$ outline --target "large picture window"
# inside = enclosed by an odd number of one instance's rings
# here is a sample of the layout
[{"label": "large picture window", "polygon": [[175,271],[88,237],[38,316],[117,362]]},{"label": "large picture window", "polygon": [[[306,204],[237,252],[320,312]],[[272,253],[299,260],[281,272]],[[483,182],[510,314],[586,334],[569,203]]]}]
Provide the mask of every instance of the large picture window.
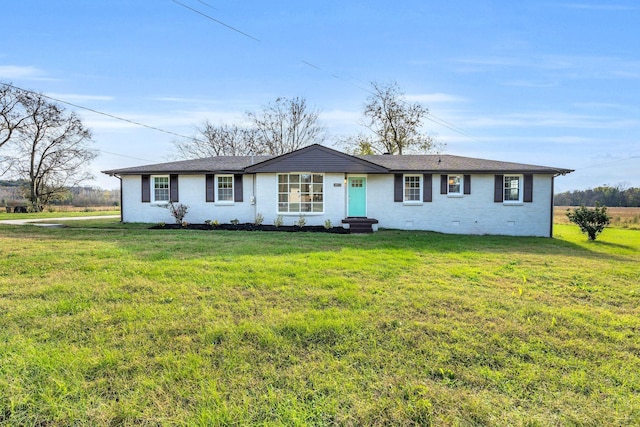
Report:
[{"label": "large picture window", "polygon": [[404,202],[421,202],[421,175],[404,175]]},{"label": "large picture window", "polygon": [[154,176],[152,185],[153,191],[153,202],[168,202],[170,198],[169,187],[169,176]]},{"label": "large picture window", "polygon": [[289,174],[278,174],[278,213],[320,213],[324,212],[323,188],[323,175],[310,173],[293,173]]}]

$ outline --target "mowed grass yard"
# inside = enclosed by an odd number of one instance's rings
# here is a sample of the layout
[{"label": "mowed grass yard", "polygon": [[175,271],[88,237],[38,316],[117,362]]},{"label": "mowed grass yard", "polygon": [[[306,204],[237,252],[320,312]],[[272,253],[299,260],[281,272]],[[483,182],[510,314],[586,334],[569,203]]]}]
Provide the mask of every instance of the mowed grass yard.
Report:
[{"label": "mowed grass yard", "polygon": [[141,225],[122,225],[109,220],[69,223],[69,228],[49,229],[32,226],[0,226],[0,425],[66,426],[173,425],[364,425],[631,426],[640,424],[640,230],[608,229],[593,243],[574,226],[556,225],[555,239],[449,235],[388,230],[369,235],[173,230],[149,230]]}]

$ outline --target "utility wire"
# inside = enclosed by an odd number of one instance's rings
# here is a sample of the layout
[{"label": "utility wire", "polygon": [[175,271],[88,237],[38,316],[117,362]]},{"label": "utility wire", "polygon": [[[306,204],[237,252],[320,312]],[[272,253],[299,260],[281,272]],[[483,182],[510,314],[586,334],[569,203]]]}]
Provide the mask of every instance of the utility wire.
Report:
[{"label": "utility wire", "polygon": [[138,126],[157,131],[174,136],[180,137],[181,138],[192,139],[193,137],[188,136],[146,124],[136,121],[100,111],[95,109],[66,101],[40,93],[26,89],[4,82],[0,82],[1,84],[10,88],[34,95],[49,99],[53,101],[71,106],[97,114],[121,121]]},{"label": "utility wire", "polygon": [[[80,109],[121,121],[134,125],[157,131],[181,138],[188,139],[203,143],[207,143],[193,136],[188,136],[153,126],[107,113],[84,106],[66,101],[40,93],[26,89],[4,82],[0,82],[3,85],[9,88],[45,98],[53,101],[71,106]],[[138,160],[146,162],[153,163],[153,160],[145,159],[111,152],[100,149],[97,150],[106,154]]]},{"label": "utility wire", "polygon": [[151,163],[154,163],[154,161],[148,159],[144,159],[136,157],[120,154],[107,151],[100,149],[97,150],[101,152],[102,153],[112,155],[120,157],[130,158],[131,159],[138,160]]},{"label": "utility wire", "polygon": [[[479,142],[487,142],[477,137],[449,122],[430,113],[426,117],[425,119],[444,127],[457,133],[475,140]],[[251,35],[221,21],[183,3],[177,0],[170,0],[173,2],[191,11],[215,22],[231,30],[239,33],[244,36],[259,42],[261,41],[259,39]],[[330,72],[306,60],[299,58],[298,60],[303,64],[318,71],[328,74],[335,78],[364,91],[372,95],[376,95],[372,91],[368,89],[356,84],[351,81],[336,74]],[[214,9],[212,6],[202,0],[198,0],[198,2]]]},{"label": "utility wire", "polygon": [[[175,0],[170,0],[175,3],[187,9],[208,19],[214,21],[214,22],[242,35],[255,41],[259,42],[261,41],[257,38],[230,25],[227,24],[215,18],[185,4],[179,1]],[[212,7],[208,3],[207,6]]]},{"label": "utility wire", "polygon": [[[127,123],[181,138],[194,140],[198,142],[205,142],[194,137],[185,135],[140,122],[118,116],[81,105],[12,85],[4,82],[0,82],[4,86],[27,93],[45,98],[57,102]],[[175,3],[191,11],[215,22],[229,29],[260,43],[260,39],[253,36],[191,7],[177,0],[170,0]],[[430,113],[425,118],[448,129],[481,142],[483,141],[460,128]],[[356,84],[337,74],[331,73],[312,63],[302,59],[298,60],[305,65],[321,72],[330,74],[332,77],[342,81],[370,94],[374,94],[371,90]],[[144,161],[150,161],[147,160],[100,150],[102,152],[113,155],[131,158]],[[197,0],[202,4],[213,9],[216,8],[201,0]]]},{"label": "utility wire", "polygon": [[442,119],[430,112],[425,116],[425,119],[437,124],[441,126],[449,129],[457,133],[472,139],[478,142],[484,143],[487,140],[484,140],[471,134],[465,130],[453,124]]},{"label": "utility wire", "polygon": [[[128,123],[182,138],[189,139],[199,142],[204,143],[206,142],[192,136],[188,136],[149,125],[100,111],[77,104],[66,101],[23,88],[4,82],[0,82],[4,86],[27,93],[45,98],[57,102],[68,105],[97,114]],[[633,159],[640,159],[640,154],[619,159],[604,163],[595,164],[576,169],[576,171],[581,170],[606,166]],[[115,153],[100,149],[97,150],[103,153],[153,163],[152,160],[146,159]],[[460,129],[450,129],[476,139],[478,139]],[[436,117],[436,119],[442,121],[441,125],[447,127],[448,123],[445,121]],[[429,116],[434,117],[431,113]],[[367,89],[362,89],[368,91]],[[434,119],[433,121],[437,123]]]},{"label": "utility wire", "polygon": [[640,159],[640,155],[634,155],[636,156],[632,156],[620,159],[610,161],[610,162],[603,163],[586,166],[581,168],[577,168],[576,170],[581,170],[601,167],[608,166],[624,161],[635,159]]},{"label": "utility wire", "polygon": [[218,9],[214,7],[208,3],[205,2],[201,0],[198,0],[198,2],[212,9],[216,10]]}]

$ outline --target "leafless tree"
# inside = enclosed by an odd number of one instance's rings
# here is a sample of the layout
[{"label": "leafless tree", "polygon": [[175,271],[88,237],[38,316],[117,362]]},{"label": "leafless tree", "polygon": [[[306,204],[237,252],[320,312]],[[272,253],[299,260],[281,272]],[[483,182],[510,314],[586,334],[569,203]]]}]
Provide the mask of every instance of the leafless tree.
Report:
[{"label": "leafless tree", "polygon": [[348,139],[347,144],[352,152],[359,154],[385,153],[402,155],[412,152],[430,152],[434,147],[434,138],[421,130],[423,120],[428,113],[428,109],[417,103],[411,103],[406,100],[404,94],[400,89],[397,83],[383,84],[372,82],[372,95],[368,98],[363,111],[364,120],[363,125],[369,129],[374,135],[360,135]]},{"label": "leafless tree", "polygon": [[187,159],[226,155],[235,155],[264,154],[281,155],[314,143],[320,143],[324,141],[324,133],[318,122],[319,112],[308,108],[305,99],[296,97],[292,99],[278,98],[273,103],[263,106],[260,112],[247,112],[248,125],[244,126],[233,124],[216,125],[207,121],[200,127],[196,127],[197,133],[190,139],[173,141],[179,157]]},{"label": "leafless tree", "polygon": [[[22,102],[24,97],[22,92],[14,88],[11,84],[7,84],[0,82],[0,176],[7,172],[11,166],[12,157],[8,155],[7,146],[12,140],[16,132],[22,127],[23,123],[26,119]],[[6,150],[1,150],[4,145]]]},{"label": "leafless tree", "polygon": [[215,125],[208,121],[205,121],[202,126],[196,128],[197,134],[190,139],[177,140],[173,142],[178,152],[178,156],[185,159],[200,158],[216,156],[228,156],[239,155],[262,154],[262,149],[256,144],[257,132],[252,128],[247,128],[231,124]]},{"label": "leafless tree", "polygon": [[67,187],[74,186],[92,177],[84,167],[97,156],[97,151],[90,147],[91,134],[74,112],[68,113],[61,107],[49,101],[42,95],[30,92],[22,92],[20,102],[24,111],[24,115],[21,126],[13,136],[15,156],[16,160],[12,167],[18,176],[29,183],[28,197],[33,209],[39,210],[60,195],[66,192]]},{"label": "leafless tree", "polygon": [[0,84],[0,147],[1,147],[10,141],[17,128],[18,130],[25,119],[21,113],[21,105],[20,101],[21,97],[21,92],[13,89],[10,85]]},{"label": "leafless tree", "polygon": [[304,98],[296,97],[292,99],[278,98],[273,102],[263,107],[259,113],[248,112],[247,116],[257,131],[257,145],[262,147],[262,152],[267,154],[278,155],[284,154],[314,143],[322,143],[324,139],[324,132],[318,121],[319,111],[309,109]]}]

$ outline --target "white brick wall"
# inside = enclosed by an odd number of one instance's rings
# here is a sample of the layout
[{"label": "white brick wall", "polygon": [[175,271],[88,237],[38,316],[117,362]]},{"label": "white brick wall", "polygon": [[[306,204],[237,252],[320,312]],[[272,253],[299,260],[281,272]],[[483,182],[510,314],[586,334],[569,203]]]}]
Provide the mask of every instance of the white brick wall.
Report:
[{"label": "white brick wall", "polygon": [[551,202],[551,175],[535,175],[533,185],[533,202],[514,205],[494,202],[494,175],[471,175],[471,194],[460,197],[450,197],[440,194],[440,176],[434,174],[432,183],[433,201],[411,206],[400,202],[393,202],[393,175],[370,175],[368,179],[368,192],[369,216],[379,220],[379,227],[388,228],[426,230],[458,234],[497,234],[531,236],[548,236],[550,228]]},{"label": "white brick wall", "polygon": [[[460,234],[496,234],[530,236],[548,236],[550,231],[552,177],[548,175],[535,175],[533,185],[533,202],[514,205],[494,202],[494,175],[471,175],[471,194],[460,197],[450,197],[440,194],[440,175],[433,174],[433,201],[411,206],[394,200],[394,175],[367,175],[367,217],[379,219],[379,227],[387,228],[423,230]],[[202,223],[206,220],[216,220],[223,224],[237,218],[241,222],[253,222],[257,213],[264,215],[264,224],[272,224],[277,216],[277,189],[276,174],[260,174],[255,177],[256,184],[254,192],[254,175],[243,176],[243,202],[230,204],[205,203],[205,175],[179,175],[179,202],[190,207],[185,219],[189,223]],[[125,222],[173,223],[173,219],[167,210],[150,203],[141,203],[141,176],[122,176],[123,216]],[[306,225],[323,225],[327,218],[335,226],[339,226],[346,216],[347,200],[343,174],[328,174],[324,175],[324,214],[305,214]],[[284,225],[291,225],[298,221],[299,215],[283,215]]]},{"label": "white brick wall", "polygon": [[[190,223],[202,223],[206,220],[217,220],[221,223],[227,223],[231,220],[236,218],[243,222],[253,222],[255,216],[253,207],[250,198],[253,193],[253,176],[247,174],[243,178],[243,202],[236,202],[229,204],[205,201],[205,175],[179,175],[179,202],[190,207],[184,220]],[[128,176],[122,176],[123,214],[123,222],[173,223],[174,219],[169,213],[168,209],[160,207],[157,203],[141,203],[141,177],[137,175]]]}]

